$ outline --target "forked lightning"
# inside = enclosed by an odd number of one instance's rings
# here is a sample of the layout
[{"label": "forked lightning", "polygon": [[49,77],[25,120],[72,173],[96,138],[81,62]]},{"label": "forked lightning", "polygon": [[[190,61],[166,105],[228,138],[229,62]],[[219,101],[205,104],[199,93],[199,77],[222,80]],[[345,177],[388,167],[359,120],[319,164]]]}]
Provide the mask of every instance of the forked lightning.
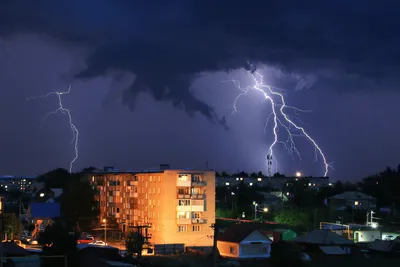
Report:
[{"label": "forked lightning", "polygon": [[[303,127],[294,122],[286,112],[287,109],[291,109],[297,112],[303,112],[305,111],[294,107],[286,105],[285,99],[283,95],[275,90],[273,90],[271,86],[264,84],[263,77],[260,73],[256,72],[247,71],[255,83],[250,86],[242,87],[238,80],[232,80],[235,86],[239,89],[240,93],[235,99],[233,104],[234,112],[237,112],[237,104],[240,98],[251,91],[258,91],[271,105],[271,114],[268,116],[265,128],[266,130],[268,122],[272,117],[273,125],[272,130],[274,139],[268,149],[268,153],[267,158],[270,159],[274,158],[274,149],[277,144],[282,144],[291,154],[295,153],[301,160],[300,152],[296,146],[294,139],[296,137],[305,137],[312,145],[315,151],[315,159],[317,162],[320,155],[323,163],[324,177],[328,175],[329,168],[331,167],[326,158],[321,148],[316,142],[306,131]],[[279,138],[279,128],[283,128],[287,133],[288,138],[285,142]]]},{"label": "forked lightning", "polygon": [[62,100],[62,96],[70,93],[71,89],[71,84],[66,92],[52,92],[42,95],[30,98],[27,98],[27,102],[28,101],[40,98],[47,98],[51,96],[57,96],[58,102],[58,108],[54,110],[49,112],[44,116],[41,125],[42,129],[43,125],[48,117],[49,116],[53,114],[60,113],[67,116],[70,128],[72,132],[73,138],[71,143],[73,144],[75,153],[74,157],[69,164],[69,172],[72,173],[74,163],[75,163],[79,156],[79,151],[78,147],[79,139],[79,132],[77,128],[73,122],[72,116],[70,110],[64,107],[63,104]]}]

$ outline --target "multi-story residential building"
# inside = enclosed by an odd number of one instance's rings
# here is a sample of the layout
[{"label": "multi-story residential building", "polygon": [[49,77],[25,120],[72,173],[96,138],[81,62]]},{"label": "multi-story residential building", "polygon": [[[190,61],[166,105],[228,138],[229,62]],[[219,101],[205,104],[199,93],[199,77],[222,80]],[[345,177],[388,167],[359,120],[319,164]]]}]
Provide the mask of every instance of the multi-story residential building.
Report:
[{"label": "multi-story residential building", "polygon": [[133,226],[148,226],[149,242],[153,244],[184,244],[189,247],[207,247],[213,245],[213,230],[210,226],[215,223],[215,171],[201,171],[178,169],[145,170],[121,172],[111,168],[107,168],[103,171],[96,171],[90,174],[90,180],[97,188],[100,213],[100,221],[114,217],[120,228],[125,233],[131,231]]}]

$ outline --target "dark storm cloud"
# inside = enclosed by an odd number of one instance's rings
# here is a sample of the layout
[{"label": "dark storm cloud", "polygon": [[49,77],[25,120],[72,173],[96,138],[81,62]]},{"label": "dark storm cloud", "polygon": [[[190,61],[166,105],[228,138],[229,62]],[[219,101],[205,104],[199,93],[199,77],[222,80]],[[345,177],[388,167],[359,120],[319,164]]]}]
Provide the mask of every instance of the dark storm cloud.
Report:
[{"label": "dark storm cloud", "polygon": [[[136,79],[124,95],[124,102],[133,108],[137,94],[147,90],[155,99],[172,101],[175,107],[181,108],[191,115],[197,111],[212,120],[225,125],[224,120],[217,117],[212,107],[195,98],[190,91],[191,81],[200,73],[246,67],[247,62],[271,64],[289,72],[308,74],[316,72],[320,79],[327,78],[334,86],[336,73],[351,74],[349,81],[353,81],[354,77],[368,79],[373,81],[394,80],[398,71],[400,39],[399,1],[338,0],[330,1],[311,0],[307,1],[241,1],[237,0],[217,1],[130,1],[80,0],[60,1],[46,0],[38,1],[7,0],[0,2],[0,34],[4,36],[25,32],[45,34],[62,42],[70,42],[86,45],[93,49],[87,60],[87,67],[75,76],[83,79],[104,75],[112,71],[134,72]],[[350,85],[357,86],[356,81]]]}]

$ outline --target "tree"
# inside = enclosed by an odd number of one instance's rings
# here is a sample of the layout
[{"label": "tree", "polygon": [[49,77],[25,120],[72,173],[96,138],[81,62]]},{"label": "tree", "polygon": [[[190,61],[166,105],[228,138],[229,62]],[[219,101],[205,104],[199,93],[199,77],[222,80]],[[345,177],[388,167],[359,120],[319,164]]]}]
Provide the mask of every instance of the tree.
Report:
[{"label": "tree", "polygon": [[312,222],[312,216],[310,210],[295,208],[291,208],[293,209],[285,209],[278,212],[275,216],[274,220],[280,224],[283,224],[294,227],[299,226],[309,226]]},{"label": "tree", "polygon": [[236,210],[228,209],[217,208],[216,211],[216,217],[219,218],[237,218],[239,214],[238,213]]},{"label": "tree", "polygon": [[16,237],[14,236],[21,232],[22,228],[22,227],[21,223],[15,213],[11,213],[9,214],[4,214],[3,220],[4,222],[4,231],[7,235],[7,238],[9,238],[12,240]]},{"label": "tree", "polygon": [[[44,256],[54,256],[52,257],[44,257],[41,259],[42,267],[65,266],[66,258],[67,257],[68,266],[76,266],[77,248],[77,238],[76,233],[72,232],[72,228],[67,226],[65,222],[64,222],[59,219],[55,219],[54,222],[46,227],[44,232],[40,234],[38,241],[42,248]],[[55,256],[65,256],[63,257],[53,257]]]},{"label": "tree", "polygon": [[68,218],[69,223],[74,225],[78,225],[80,229],[84,231],[88,231],[92,229],[97,224],[98,212],[98,204],[95,200],[95,190],[86,179],[79,174],[73,174],[65,185],[64,188],[63,193],[60,198],[61,212],[63,218]]},{"label": "tree", "polygon": [[38,182],[44,182],[47,189],[48,188],[64,188],[68,181],[70,177],[70,173],[67,170],[59,168],[39,176],[37,179]]},{"label": "tree", "polygon": [[141,251],[145,240],[144,241],[144,236],[142,235],[138,232],[130,232],[126,240],[126,248],[129,253],[139,253]]}]

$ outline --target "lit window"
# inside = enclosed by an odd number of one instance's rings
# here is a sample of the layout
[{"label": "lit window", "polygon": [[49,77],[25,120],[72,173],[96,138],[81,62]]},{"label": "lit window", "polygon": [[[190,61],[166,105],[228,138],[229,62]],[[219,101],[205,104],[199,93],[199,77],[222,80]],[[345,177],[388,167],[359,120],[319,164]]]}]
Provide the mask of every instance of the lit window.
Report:
[{"label": "lit window", "polygon": [[226,182],[225,185],[228,186],[231,184],[228,182]]},{"label": "lit window", "polygon": [[179,225],[178,228],[178,232],[186,232],[187,230],[187,226],[185,225]]},{"label": "lit window", "polygon": [[200,225],[193,225],[192,227],[192,231],[195,232],[199,232],[201,229]]},{"label": "lit window", "polygon": [[257,181],[260,182],[262,181],[262,178],[258,178]]}]

